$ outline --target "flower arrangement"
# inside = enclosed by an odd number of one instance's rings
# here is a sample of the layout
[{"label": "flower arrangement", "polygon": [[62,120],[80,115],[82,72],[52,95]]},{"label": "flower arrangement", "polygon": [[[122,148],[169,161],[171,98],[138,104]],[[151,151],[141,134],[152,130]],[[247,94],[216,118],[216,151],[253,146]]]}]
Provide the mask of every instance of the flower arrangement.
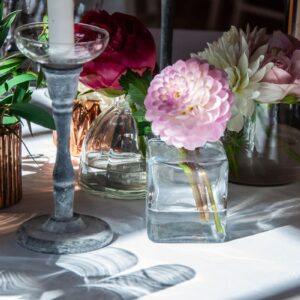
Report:
[{"label": "flower arrangement", "polygon": [[299,75],[300,67],[298,60],[300,53],[300,44],[298,40],[279,31],[275,31],[269,38],[264,29],[258,29],[256,28],[251,31],[249,25],[245,31],[232,26],[230,30],[226,32],[215,42],[211,44],[203,51],[196,54],[192,54],[192,57],[198,57],[206,60],[211,64],[225,71],[228,75],[230,88],[234,94],[236,100],[232,110],[232,115],[227,127],[230,131],[239,132],[242,130],[245,118],[252,117],[255,110],[256,103],[261,103],[292,102],[297,101],[300,95]]},{"label": "flower arrangement", "polygon": [[[226,72],[228,76],[230,88],[235,96],[235,102],[231,110],[231,118],[228,123],[226,133],[223,140],[228,158],[230,170],[230,180],[234,182],[253,185],[273,185],[282,184],[293,181],[298,173],[297,165],[300,160],[300,151],[298,145],[297,131],[292,122],[297,122],[297,105],[290,106],[299,102],[300,94],[300,83],[299,79],[300,69],[299,59],[300,55],[300,42],[295,38],[280,31],[274,31],[269,37],[263,29],[246,27],[246,32],[233,26],[216,41],[211,44],[203,51],[190,55],[205,60]],[[284,118],[294,121],[283,121]],[[275,173],[281,176],[271,176]]]},{"label": "flower arrangement", "polygon": [[214,216],[215,226],[218,234],[225,234],[223,226],[217,208],[215,196],[208,174],[204,167],[197,163],[193,162],[192,157],[197,153],[202,153],[201,147],[205,145],[209,142],[216,142],[223,136],[226,126],[231,114],[230,112],[233,104],[233,93],[230,91],[226,73],[218,69],[204,61],[196,58],[192,58],[186,61],[179,60],[174,64],[165,68],[153,78],[147,91],[144,103],[146,111],[145,117],[147,121],[151,122],[151,127],[154,134],[159,135],[160,139],[168,145],[175,146],[180,154],[180,159],[179,166],[189,180],[196,206],[199,212],[200,222],[209,222],[210,218],[209,213],[210,209]]}]

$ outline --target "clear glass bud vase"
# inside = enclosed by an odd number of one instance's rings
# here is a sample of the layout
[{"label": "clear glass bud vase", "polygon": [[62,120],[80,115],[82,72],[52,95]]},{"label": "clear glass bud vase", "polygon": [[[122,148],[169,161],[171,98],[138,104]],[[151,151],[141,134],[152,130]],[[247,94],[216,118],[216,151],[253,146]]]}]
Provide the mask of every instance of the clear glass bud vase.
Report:
[{"label": "clear glass bud vase", "polygon": [[147,173],[148,171],[146,206],[147,231],[150,239],[155,242],[221,242],[225,240],[226,236],[226,221],[228,178],[228,164],[226,155],[223,146],[221,142],[211,143],[207,143],[204,147],[198,148],[193,151],[184,150],[169,146],[159,139],[155,138],[150,140],[148,144]]},{"label": "clear glass bud vase", "polygon": [[144,199],[146,190],[146,170],[145,159],[139,148],[138,130],[130,108],[126,101],[117,101],[116,105],[101,113],[89,130],[84,141],[81,154],[79,183],[82,187],[92,192],[108,198],[131,200]]}]

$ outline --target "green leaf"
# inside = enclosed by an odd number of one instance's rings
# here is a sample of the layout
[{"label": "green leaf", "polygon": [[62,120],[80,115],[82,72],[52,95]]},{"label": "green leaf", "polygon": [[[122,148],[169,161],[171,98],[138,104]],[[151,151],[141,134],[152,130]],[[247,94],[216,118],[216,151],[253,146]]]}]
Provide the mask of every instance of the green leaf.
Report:
[{"label": "green leaf", "polygon": [[4,6],[3,1],[4,0],[0,1],[0,22],[2,20],[3,14],[3,8]]},{"label": "green leaf", "polygon": [[12,116],[4,116],[2,120],[2,124],[5,125],[10,125],[14,124],[18,122],[18,119],[16,117]]},{"label": "green leaf", "polygon": [[147,136],[152,132],[151,127],[152,126],[148,123],[146,122],[144,123],[138,123],[138,135],[141,136]]},{"label": "green leaf", "polygon": [[129,102],[136,105],[137,106],[143,107],[144,100],[146,96],[146,93],[143,87],[136,85],[130,83],[129,85],[128,96]]},{"label": "green leaf", "polygon": [[4,105],[11,104],[13,101],[14,96],[15,95],[11,94],[9,95],[8,95],[0,100],[0,107]]},{"label": "green leaf", "polygon": [[139,78],[140,78],[140,76],[139,74],[134,72],[130,70],[128,71],[127,71],[125,75],[122,75],[119,81],[120,84],[123,89],[127,92],[128,92],[129,88],[129,84],[133,82]]},{"label": "green leaf", "polygon": [[14,11],[5,16],[0,22],[0,26],[5,27],[7,26],[10,27],[14,21],[18,13],[22,11],[21,10],[18,10]]},{"label": "green leaf", "polygon": [[44,22],[43,29],[43,30],[39,37],[39,41],[43,42],[47,42],[49,38],[48,21],[48,17],[46,14],[43,18],[43,24]]},{"label": "green leaf", "polygon": [[9,28],[2,28],[2,26],[0,26],[0,48],[2,47],[7,36],[9,31]]},{"label": "green leaf", "polygon": [[146,96],[152,77],[150,70],[145,71],[142,76],[130,70],[124,75],[120,79],[120,84],[127,94],[126,99],[128,101],[133,113],[133,116],[137,124],[139,136],[143,136],[148,135],[151,131],[151,127],[149,122],[145,120],[145,114],[146,112],[144,104],[144,100]]},{"label": "green leaf", "polygon": [[46,85],[45,77],[43,72],[41,68],[38,74],[36,85],[36,88],[40,88]]},{"label": "green leaf", "polygon": [[284,97],[282,101],[282,103],[289,104],[296,104],[298,101],[298,97],[292,95],[288,95]]},{"label": "green leaf", "polygon": [[10,108],[11,112],[15,114],[15,115],[25,119],[30,122],[32,122],[50,129],[55,130],[55,125],[52,116],[42,109],[32,104],[28,103],[15,103],[10,106]]},{"label": "green leaf", "polygon": [[146,69],[144,73],[143,74],[143,78],[148,82],[148,86],[149,86],[151,81],[152,81],[152,75],[150,69]]},{"label": "green leaf", "polygon": [[32,91],[27,90],[22,100],[22,103],[29,103],[31,101],[32,97]]},{"label": "green leaf", "polygon": [[0,77],[0,85],[1,85],[7,81],[11,76],[11,74],[6,74],[1,76]]},{"label": "green leaf", "polygon": [[0,25],[0,48],[2,47],[5,40],[9,31],[11,26],[15,19],[17,14],[20,12],[18,11],[14,11],[9,14],[4,18],[1,20]]},{"label": "green leaf", "polygon": [[[28,81],[17,85],[14,94],[13,103],[18,103],[25,102],[27,101],[23,101],[28,99],[28,94],[27,96],[29,86],[29,82]],[[30,95],[31,97],[31,92]],[[29,99],[30,101],[30,96]]]},{"label": "green leaf", "polygon": [[118,97],[124,94],[126,92],[123,90],[119,90],[108,88],[102,88],[104,89],[95,90],[98,91],[105,96],[110,97]]},{"label": "green leaf", "polygon": [[126,92],[127,94],[127,98],[131,107],[135,107],[138,109],[143,109],[144,107],[144,100],[147,94],[147,91],[151,81],[151,74],[149,70],[146,70],[142,76],[139,75],[139,74],[129,70],[126,74],[121,77],[120,81],[119,81],[122,87]]},{"label": "green leaf", "polygon": [[151,74],[149,70],[145,71],[141,77],[138,73],[129,70],[125,75],[121,76],[119,82],[123,89],[130,95],[130,87],[133,86],[146,96],[148,88],[150,84],[151,80]]},{"label": "green leaf", "polygon": [[30,122],[28,120],[27,122],[28,128],[31,136],[33,136],[32,127]]},{"label": "green leaf", "polygon": [[17,76],[0,85],[0,96],[1,96],[7,92],[13,87],[22,83],[34,80],[36,80],[37,76],[31,73],[25,73],[23,74],[17,75]]},{"label": "green leaf", "polygon": [[139,110],[137,111],[132,113],[133,116],[137,124],[138,130],[139,137],[140,136],[147,136],[150,132],[151,134],[151,123],[146,120],[145,117],[145,110]]},{"label": "green leaf", "polygon": [[17,54],[10,57],[7,57],[0,60],[0,75],[3,74],[3,75],[13,71],[21,67],[21,65],[25,62],[27,58],[21,54]]},{"label": "green leaf", "polygon": [[133,116],[137,122],[144,122],[145,120],[145,110],[139,110],[132,113]]}]

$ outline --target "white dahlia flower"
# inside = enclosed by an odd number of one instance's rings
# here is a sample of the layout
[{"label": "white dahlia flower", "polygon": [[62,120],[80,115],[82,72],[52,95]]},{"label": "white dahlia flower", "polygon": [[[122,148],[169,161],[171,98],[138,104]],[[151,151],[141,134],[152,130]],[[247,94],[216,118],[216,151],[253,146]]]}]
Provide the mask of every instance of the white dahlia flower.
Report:
[{"label": "white dahlia flower", "polygon": [[192,57],[199,57],[206,60],[211,64],[218,68],[222,69],[227,73],[230,87],[235,96],[235,102],[231,111],[232,115],[227,127],[229,130],[238,132],[243,128],[244,122],[244,117],[251,117],[255,108],[255,104],[254,100],[258,98],[259,94],[259,83],[263,78],[265,74],[273,65],[273,63],[269,63],[262,66],[262,62],[268,48],[267,43],[268,39],[264,29],[257,30],[256,28],[251,31],[248,26],[246,32],[233,26],[216,41],[211,44],[209,42],[207,48],[203,51],[196,54],[191,54]]}]

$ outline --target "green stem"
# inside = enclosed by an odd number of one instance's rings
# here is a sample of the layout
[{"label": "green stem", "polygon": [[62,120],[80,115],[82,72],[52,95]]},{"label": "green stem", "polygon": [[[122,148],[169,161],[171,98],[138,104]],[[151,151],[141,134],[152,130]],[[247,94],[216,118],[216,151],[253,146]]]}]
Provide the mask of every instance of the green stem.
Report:
[{"label": "green stem", "polygon": [[[208,221],[209,217],[207,203],[210,202],[213,213],[216,226],[218,234],[224,232],[222,224],[218,212],[211,185],[208,178],[206,171],[202,167],[199,171],[195,169],[192,164],[185,162],[179,164],[179,165],[187,176],[192,187],[192,189],[197,208],[200,209],[200,218]],[[183,149],[180,149],[180,153],[183,159],[186,159],[188,154],[187,150]],[[196,178],[196,173],[198,176],[201,181],[198,185]],[[207,194],[201,189],[207,190]]]},{"label": "green stem", "polygon": [[225,146],[225,150],[228,158],[229,166],[230,169],[234,175],[238,177],[239,175],[239,169],[236,157],[237,151],[234,150],[234,146],[233,148],[232,145],[228,144],[229,145]]},{"label": "green stem", "polygon": [[223,228],[221,222],[220,217],[217,211],[217,208],[213,194],[212,188],[206,173],[205,170],[202,170],[203,174],[204,181],[208,191],[209,197],[211,203],[212,211],[213,209],[214,218],[218,233],[223,233]]},{"label": "green stem", "polygon": [[139,148],[143,156],[143,158],[146,158],[146,147],[145,136],[141,135],[143,136],[138,136],[138,138]]},{"label": "green stem", "polygon": [[196,202],[196,206],[199,210],[200,215],[200,219],[203,219],[207,221],[209,219],[209,215],[205,212],[205,208],[207,208],[207,206],[204,201],[202,195],[203,193],[200,192],[197,182],[194,177],[193,174],[193,168],[191,167],[186,163],[181,163],[179,165],[187,176],[188,179],[191,185],[194,198],[195,202]]}]

